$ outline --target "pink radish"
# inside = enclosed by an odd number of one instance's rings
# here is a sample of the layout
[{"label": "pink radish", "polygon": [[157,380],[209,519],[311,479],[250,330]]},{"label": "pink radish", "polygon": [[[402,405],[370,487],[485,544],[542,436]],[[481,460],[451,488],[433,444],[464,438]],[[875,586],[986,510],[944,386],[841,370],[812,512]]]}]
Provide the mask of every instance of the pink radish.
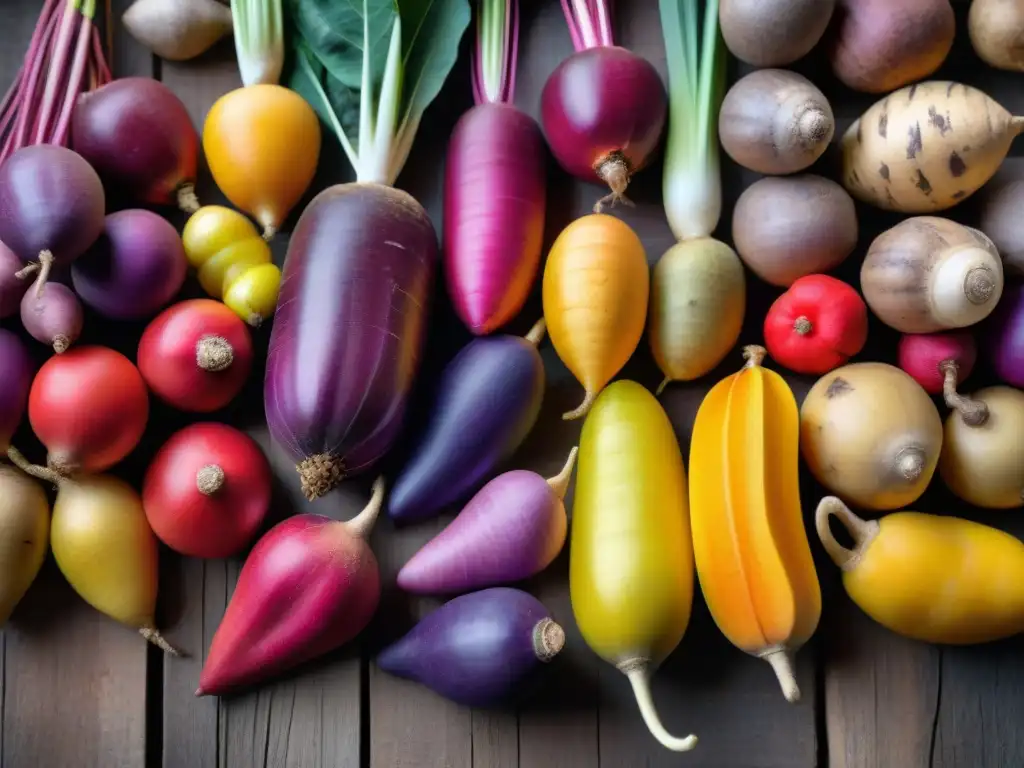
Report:
[{"label": "pink radish", "polygon": [[970,333],[963,331],[926,334],[904,334],[898,346],[898,359],[900,367],[909,374],[930,394],[943,394],[947,406],[960,412],[965,422],[972,426],[979,426],[987,420],[988,410],[984,403],[965,397],[957,392],[958,384],[968,377],[974,368],[977,357],[976,342]]},{"label": "pink radish", "polygon": [[539,266],[543,238],[545,199],[545,155],[541,133],[535,121],[513,105],[518,31],[518,0],[486,0],[480,5],[472,77],[475,106],[462,116],[452,134],[447,157],[444,210],[444,262],[447,285],[457,314],[475,335],[488,334],[510,321],[521,309],[531,289]]},{"label": "pink radish", "polygon": [[361,513],[346,523],[316,514],[298,514],[278,524],[259,540],[245,561],[233,595],[213,639],[201,675],[197,696],[222,694],[263,681],[328,652],[351,640],[365,628],[376,610],[380,594],[380,579],[377,561],[367,542],[385,496],[383,480],[376,480],[371,500]]},{"label": "pink radish", "polygon": [[610,0],[561,0],[576,52],[556,67],[544,86],[541,104],[541,119],[547,141],[554,155],[565,170],[583,180],[606,183],[612,191],[594,206],[598,212],[604,203],[622,200],[631,176],[645,166],[659,143],[666,117],[667,105],[665,89],[657,72],[644,58],[614,44],[611,23]]},{"label": "pink radish", "polygon": [[35,339],[52,347],[56,354],[62,354],[80,337],[83,324],[83,308],[76,294],[67,285],[50,281],[47,290],[41,294],[35,290],[26,291],[21,300],[20,315],[24,329]]}]

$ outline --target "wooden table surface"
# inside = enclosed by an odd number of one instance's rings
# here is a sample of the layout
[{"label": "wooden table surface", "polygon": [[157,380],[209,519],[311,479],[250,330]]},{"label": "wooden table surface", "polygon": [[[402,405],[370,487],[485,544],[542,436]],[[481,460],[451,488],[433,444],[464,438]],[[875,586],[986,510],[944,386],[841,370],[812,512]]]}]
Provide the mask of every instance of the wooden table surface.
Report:
[{"label": "wooden table surface", "polygon": [[[172,642],[191,656],[167,659],[136,634],[86,607],[49,562],[0,638],[0,768],[258,768],[515,768],[638,768],[643,765],[742,768],[1011,768],[1024,765],[1024,648],[1019,640],[969,648],[938,648],[902,639],[873,624],[848,601],[813,532],[812,541],[823,591],[823,617],[816,638],[798,654],[798,677],[804,696],[797,706],[785,703],[769,666],[736,650],[718,633],[697,591],[687,636],[655,677],[654,694],[665,723],[674,732],[699,734],[700,745],[686,756],[662,749],[644,728],[624,676],[598,661],[575,631],[567,588],[566,554],[528,586],[567,628],[567,649],[551,667],[544,687],[520,711],[476,712],[450,704],[419,686],[384,675],[373,665],[374,652],[438,603],[404,596],[394,586],[394,574],[404,561],[451,518],[447,517],[399,530],[383,519],[372,537],[386,588],[376,620],[358,642],[277,682],[229,700],[193,697],[202,661],[239,572],[241,560],[201,562],[162,552],[159,622]],[[158,77],[182,98],[198,127],[217,96],[239,85],[230,39],[196,61],[179,64],[157,61],[114,24],[114,73]],[[302,499],[291,463],[269,441],[263,421],[262,376],[256,372],[240,401],[213,418],[246,427],[270,455],[276,474],[274,520],[307,509],[347,519],[368,497],[367,483],[352,482],[311,506]],[[429,111],[399,184],[416,196],[439,223],[443,149],[454,121],[471,102],[466,55]],[[582,391],[546,343],[542,348],[549,381],[538,425],[511,464],[553,475],[578,437],[580,423],[563,423],[558,415],[577,404]],[[545,77],[571,47],[556,0],[525,0],[517,102],[535,116]],[[989,70],[973,55],[964,29],[966,5],[959,3],[956,49],[938,75],[981,87],[1013,112],[1024,113],[1024,77]],[[660,156],[629,188],[637,207],[617,210],[642,236],[652,262],[673,242],[660,205]],[[427,356],[409,428],[421,420],[438,370],[468,338],[447,305],[440,280]],[[666,65],[655,0],[619,0],[619,42],[648,57],[664,75]],[[41,5],[40,0],[3,0],[0,53],[0,85],[6,87],[17,69]],[[593,203],[598,188],[572,181],[550,164],[547,242]],[[708,387],[741,364],[738,352],[697,384],[671,386],[662,399],[686,448],[696,408]],[[817,52],[796,67],[814,80],[832,100],[840,134],[874,99],[840,87]],[[150,455],[183,420],[156,403],[145,442],[116,472],[137,483]],[[936,482],[916,508],[971,516],[1024,536],[1024,518],[1017,512],[983,515],[956,504]],[[112,345],[133,357],[141,326],[110,323],[89,314],[85,341]],[[760,342],[763,314],[779,291],[748,275],[750,295],[742,343]],[[861,246],[837,273],[856,285],[860,259],[872,237],[898,220],[860,206]],[[326,132],[322,171],[307,195],[352,175],[332,135]],[[719,236],[728,241],[732,205],[740,191],[757,177],[724,161],[725,205]],[[862,357],[892,361],[896,336],[872,318],[871,345]],[[644,342],[623,375],[653,387],[660,379]],[[540,314],[539,286],[511,331],[523,333]],[[822,490],[806,477],[802,490],[805,513],[811,514]],[[198,193],[204,202],[223,201],[204,170]],[[38,461],[42,450],[25,428],[16,439]],[[948,216],[970,223],[974,212],[970,200]],[[814,169],[834,177],[834,151]],[[789,377],[800,398],[813,379]],[[286,232],[274,246],[279,260],[287,248]],[[254,334],[264,355],[268,330]],[[129,0],[114,0],[117,19]],[[732,63],[730,81],[746,71]]]}]

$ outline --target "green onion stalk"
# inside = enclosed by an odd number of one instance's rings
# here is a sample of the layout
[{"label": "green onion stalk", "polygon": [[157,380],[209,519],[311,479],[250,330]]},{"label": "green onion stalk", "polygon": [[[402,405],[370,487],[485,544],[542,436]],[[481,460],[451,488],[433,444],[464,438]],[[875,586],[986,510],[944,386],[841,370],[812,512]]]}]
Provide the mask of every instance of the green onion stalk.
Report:
[{"label": "green onion stalk", "polygon": [[746,296],[743,265],[733,249],[712,236],[720,221],[722,202],[717,122],[725,84],[725,50],[718,25],[719,0],[707,0],[702,28],[698,20],[700,0],[659,0],[669,73],[669,121],[663,181],[663,197],[667,219],[677,241],[658,262],[652,275],[649,336],[652,352],[665,377],[658,391],[659,395],[669,382],[694,380],[713,370],[736,344],[744,319]]}]

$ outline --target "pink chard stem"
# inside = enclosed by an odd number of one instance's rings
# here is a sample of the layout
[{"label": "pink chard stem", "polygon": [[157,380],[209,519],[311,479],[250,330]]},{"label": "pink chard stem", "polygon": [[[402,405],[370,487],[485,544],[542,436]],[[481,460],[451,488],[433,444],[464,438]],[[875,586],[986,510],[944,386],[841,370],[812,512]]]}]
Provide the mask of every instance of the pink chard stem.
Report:
[{"label": "pink chard stem", "polygon": [[91,19],[89,4],[90,0],[86,0],[85,6],[72,61],[72,67],[67,88],[65,92],[63,104],[55,127],[50,137],[50,142],[60,145],[65,145],[68,137],[72,112],[83,85],[86,73],[91,33],[94,28]]},{"label": "pink chard stem", "polygon": [[55,113],[61,87],[64,83],[69,51],[77,23],[81,17],[79,10],[80,0],[68,0],[62,19],[55,46],[55,57],[51,60],[47,75],[40,116],[34,131],[33,144],[40,144],[46,141],[49,124]]},{"label": "pink chard stem", "polygon": [[[42,97],[43,73],[48,67],[52,40],[63,22],[65,15],[61,8],[61,0],[53,0],[44,10],[44,16],[48,13],[42,33],[26,56],[24,65],[26,81],[18,105],[18,115],[16,131],[11,148],[12,152],[28,144],[30,131],[34,131],[38,120],[40,102]],[[44,22],[41,16],[40,23]]]}]

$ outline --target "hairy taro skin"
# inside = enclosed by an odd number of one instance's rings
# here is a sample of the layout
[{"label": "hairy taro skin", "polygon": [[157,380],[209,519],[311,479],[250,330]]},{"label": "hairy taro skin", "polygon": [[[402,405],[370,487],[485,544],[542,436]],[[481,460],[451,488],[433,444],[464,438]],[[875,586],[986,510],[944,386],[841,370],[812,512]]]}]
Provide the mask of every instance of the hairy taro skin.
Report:
[{"label": "hairy taro skin", "polygon": [[387,452],[399,432],[421,356],[429,298],[438,259],[437,238],[425,211],[409,194],[377,184],[345,184],[325,189],[310,203],[298,221],[289,245],[269,347],[264,387],[266,415],[272,438],[297,461],[319,454],[329,454],[343,461],[345,475],[367,470]]},{"label": "hairy taro skin", "polygon": [[595,168],[612,153],[620,151],[628,163],[630,172],[636,172],[642,168],[658,145],[666,119],[667,105],[665,90],[657,70],[645,59],[619,46],[603,46],[578,52],[559,63],[547,81],[541,96],[541,116],[545,137],[553,154],[566,171],[585,181],[602,183]]},{"label": "hairy taro skin", "polygon": [[546,192],[545,179],[546,154],[540,129],[532,118],[508,104],[492,103],[477,105],[459,118],[449,144],[445,177],[444,225],[443,230],[446,283],[456,312],[473,334],[483,335],[502,327],[519,312],[531,289],[539,267],[543,236]]},{"label": "hairy taro skin", "polygon": [[475,339],[456,355],[443,372],[431,410],[431,416],[409,460],[393,484],[388,501],[388,514],[392,519],[406,521],[427,519],[475,490],[500,463],[510,457],[532,428],[539,414],[545,383],[543,363],[534,345],[524,338],[501,335]]},{"label": "hairy taro skin", "polygon": [[157,204],[173,203],[181,183],[194,181],[197,173],[199,138],[185,106],[167,86],[152,78],[120,78],[80,97],[73,114],[71,138],[72,147],[90,162],[104,182],[142,202]]}]

